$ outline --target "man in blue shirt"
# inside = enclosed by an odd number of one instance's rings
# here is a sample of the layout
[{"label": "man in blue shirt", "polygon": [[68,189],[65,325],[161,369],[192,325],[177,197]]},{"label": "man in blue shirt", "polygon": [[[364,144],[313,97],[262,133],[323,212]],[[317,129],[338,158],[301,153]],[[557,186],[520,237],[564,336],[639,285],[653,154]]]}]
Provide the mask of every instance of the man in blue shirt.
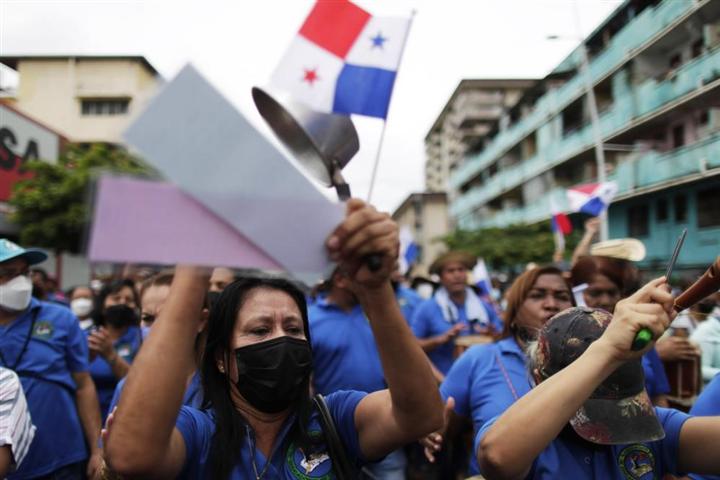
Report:
[{"label": "man in blue shirt", "polygon": [[487,423],[476,436],[475,449],[482,472],[489,479],[531,478],[536,479],[564,478],[583,479],[658,479],[668,475],[681,475],[688,471],[706,473],[720,471],[720,417],[691,417],[679,411],[652,406],[645,388],[640,358],[651,345],[640,351],[631,350],[636,333],[643,328],[649,328],[656,339],[669,326],[673,312],[673,296],[665,289],[665,278],[659,278],[649,283],[630,297],[618,303],[613,316],[603,310],[575,307],[557,315],[541,328],[537,341],[528,347],[529,368],[539,385],[515,402],[503,415]]},{"label": "man in blue shirt", "polygon": [[21,379],[31,415],[37,431],[23,464],[7,478],[14,480],[42,477],[63,478],[82,478],[85,473],[91,476],[102,463],[101,452],[97,444],[100,432],[100,414],[95,388],[88,372],[88,351],[86,342],[77,320],[67,307],[31,299],[32,285],[29,276],[29,266],[44,261],[48,255],[38,250],[26,250],[5,239],[0,239],[0,365],[15,371]]},{"label": "man in blue shirt", "polygon": [[411,328],[436,368],[445,376],[453,363],[454,338],[459,335],[482,334],[502,331],[502,324],[493,307],[485,302],[467,285],[468,273],[475,265],[475,258],[465,252],[451,251],[441,256],[432,263],[430,271],[440,276],[441,286],[431,298],[418,305],[411,323]]},{"label": "man in blue shirt", "polygon": [[[316,300],[308,309],[310,336],[313,354],[313,387],[316,392],[326,395],[343,390],[355,390],[370,393],[387,388],[379,355],[370,324],[357,299],[349,287],[351,282],[343,272],[335,271],[329,281],[325,282],[326,288],[325,292],[320,292]],[[382,461],[368,467],[375,477],[383,479],[404,479],[405,461],[404,453],[399,450],[389,455]]]}]

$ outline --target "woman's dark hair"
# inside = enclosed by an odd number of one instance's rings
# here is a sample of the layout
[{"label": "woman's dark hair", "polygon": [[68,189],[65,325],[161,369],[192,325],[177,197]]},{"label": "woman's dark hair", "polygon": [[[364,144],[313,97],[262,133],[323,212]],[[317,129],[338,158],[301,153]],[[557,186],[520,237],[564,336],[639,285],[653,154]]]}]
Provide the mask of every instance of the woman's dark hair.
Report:
[{"label": "woman's dark hair", "polygon": [[637,269],[631,262],[627,260],[601,256],[582,256],[573,266],[571,272],[572,283],[576,286],[585,283],[590,284],[595,276],[599,274],[603,275],[615,284],[623,297],[629,296],[639,287],[638,280],[638,273]]},{"label": "woman's dark hair", "polygon": [[500,338],[507,338],[513,335],[514,321],[522,305],[538,279],[542,275],[556,275],[563,279],[571,298],[571,302],[575,307],[575,303],[571,287],[563,275],[561,270],[553,266],[545,266],[531,269],[524,272],[516,278],[505,294],[505,299],[507,303],[506,309],[503,315],[504,328]]},{"label": "woman's dark hair", "polygon": [[105,299],[109,296],[118,293],[124,288],[129,288],[132,292],[133,298],[136,306],[140,307],[140,299],[134,285],[133,281],[129,279],[116,279],[105,285],[104,285],[99,294],[95,297],[94,310],[92,316],[95,326],[102,326],[106,323],[103,315]]},{"label": "woman's dark hair", "polygon": [[[288,280],[271,277],[245,277],[237,280],[223,290],[210,312],[207,330],[207,340],[201,366],[204,395],[204,408],[213,408],[215,415],[215,431],[212,441],[210,454],[211,474],[210,478],[221,479],[228,478],[232,470],[237,464],[242,446],[246,438],[247,422],[236,409],[231,399],[230,384],[226,375],[217,369],[217,355],[222,354],[226,362],[233,361],[231,341],[238,313],[249,293],[254,289],[261,288],[273,289],[288,294],[293,300],[301,313],[306,339],[310,344],[310,335],[306,299],[301,290]],[[295,406],[296,418],[291,434],[304,451],[309,452],[318,440],[310,436],[306,429],[312,409],[309,386],[310,376],[302,387],[306,394],[300,396]]]}]

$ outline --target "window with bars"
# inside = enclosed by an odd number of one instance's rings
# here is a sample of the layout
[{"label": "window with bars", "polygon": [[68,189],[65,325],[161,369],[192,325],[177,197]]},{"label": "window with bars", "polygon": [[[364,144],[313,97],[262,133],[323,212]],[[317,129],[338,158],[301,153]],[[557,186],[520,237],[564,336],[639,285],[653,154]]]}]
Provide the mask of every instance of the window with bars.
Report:
[{"label": "window with bars", "polygon": [[119,98],[114,99],[81,99],[81,114],[84,116],[103,116],[122,115],[127,114],[130,100],[126,98]]}]

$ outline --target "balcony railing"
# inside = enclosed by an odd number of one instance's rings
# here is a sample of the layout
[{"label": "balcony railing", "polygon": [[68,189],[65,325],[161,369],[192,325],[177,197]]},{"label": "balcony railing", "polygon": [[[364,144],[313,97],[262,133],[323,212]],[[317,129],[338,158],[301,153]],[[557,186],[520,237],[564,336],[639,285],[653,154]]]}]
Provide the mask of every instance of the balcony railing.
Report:
[{"label": "balcony railing", "polygon": [[[627,94],[616,98],[612,108],[605,111],[600,118],[600,130],[604,138],[610,137],[637,121],[653,113],[667,105],[711,83],[720,78],[720,48],[717,48],[679,67],[673,74],[660,81],[651,78]],[[452,215],[461,216],[468,211],[494,198],[505,191],[513,188],[547,170],[566,161],[579,153],[592,147],[593,141],[591,125],[585,126],[551,144],[533,157],[512,168],[500,172],[486,181],[486,183],[469,191],[473,195],[466,198],[462,195],[451,207]]]},{"label": "balcony railing", "polygon": [[[620,163],[615,171],[607,178],[618,183],[618,196],[630,194],[640,189],[650,188],[681,178],[693,175],[700,175],[708,170],[720,168],[720,133],[714,133],[706,138],[689,145],[667,152],[650,151],[634,159]],[[462,212],[458,215],[459,226],[466,229],[505,226],[516,223],[532,223],[550,218],[551,197],[556,206],[563,210],[567,210],[566,188],[555,188],[525,207],[504,210],[485,218],[477,218],[468,213]]]},{"label": "balcony railing", "polygon": [[[466,158],[464,164],[451,179],[451,186],[458,188],[497,159],[502,154],[563,109],[583,93],[586,84],[580,75],[576,75],[558,89],[549,91],[539,99],[531,113],[509,128],[499,133],[485,150],[477,155]],[[611,39],[605,50],[590,62],[590,74],[594,83],[627,61],[630,55],[652,39],[673,22],[702,3],[683,0],[666,0],[653,8],[647,8],[631,21]]]}]

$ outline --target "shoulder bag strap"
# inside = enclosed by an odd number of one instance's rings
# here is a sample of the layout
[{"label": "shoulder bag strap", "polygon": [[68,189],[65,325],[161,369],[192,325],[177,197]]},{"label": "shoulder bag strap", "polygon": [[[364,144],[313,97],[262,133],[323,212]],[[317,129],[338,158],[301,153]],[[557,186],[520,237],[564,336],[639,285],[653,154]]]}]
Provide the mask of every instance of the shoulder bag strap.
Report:
[{"label": "shoulder bag strap", "polygon": [[324,435],[332,462],[332,467],[336,475],[339,480],[350,480],[354,477],[352,465],[347,457],[346,450],[339,436],[333,419],[324,398],[321,394],[316,394],[313,399],[315,405],[319,411]]}]

